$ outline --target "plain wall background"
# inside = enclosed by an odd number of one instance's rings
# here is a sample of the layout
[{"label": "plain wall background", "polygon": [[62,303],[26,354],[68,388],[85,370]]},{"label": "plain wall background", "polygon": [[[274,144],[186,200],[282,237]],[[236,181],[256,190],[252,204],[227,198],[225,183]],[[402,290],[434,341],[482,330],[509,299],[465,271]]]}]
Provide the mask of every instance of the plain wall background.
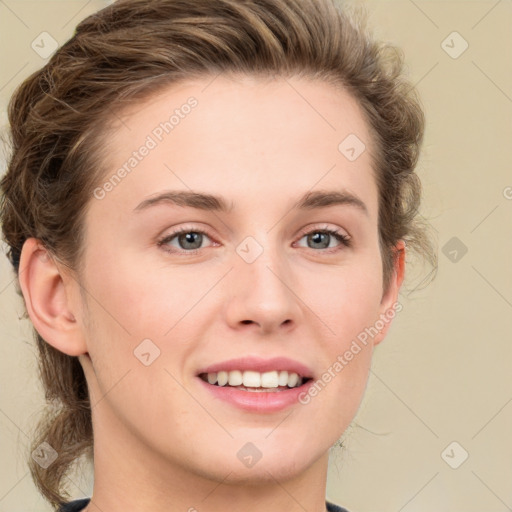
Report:
[{"label": "plain wall background", "polygon": [[[512,1],[359,0],[367,6],[376,35],[403,48],[411,80],[417,85],[427,116],[426,138],[418,170],[424,185],[423,216],[428,219],[438,237],[439,266],[436,280],[423,290],[419,284],[432,269],[410,266],[407,282],[400,295],[404,310],[396,317],[386,340],[377,347],[366,394],[355,421],[360,427],[347,430],[345,452],[331,457],[327,497],[354,512],[459,512],[503,511],[512,509],[512,383],[510,364],[512,357],[512,170],[510,152],[512,137]],[[6,257],[0,257],[0,512],[42,511],[51,510],[34,487],[24,460],[27,435],[44,403],[36,372],[35,348],[28,320],[18,320],[24,307],[16,293],[12,273]],[[31,42],[46,31],[60,44],[69,39],[78,21],[108,3],[95,0],[4,0],[0,2],[0,124],[5,127],[7,101],[17,84],[47,61],[31,49]],[[91,495],[91,474],[73,476],[68,485],[73,498]]]}]

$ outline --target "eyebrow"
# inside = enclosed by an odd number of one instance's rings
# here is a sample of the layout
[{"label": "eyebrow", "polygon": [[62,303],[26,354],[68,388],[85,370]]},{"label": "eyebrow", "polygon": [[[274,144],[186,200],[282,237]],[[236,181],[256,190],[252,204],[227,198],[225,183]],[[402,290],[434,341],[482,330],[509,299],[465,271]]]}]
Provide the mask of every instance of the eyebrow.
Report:
[{"label": "eyebrow", "polygon": [[[170,204],[185,207],[189,207],[209,211],[213,211],[229,213],[234,206],[232,201],[230,205],[223,197],[209,194],[190,191],[175,191],[169,190],[143,200],[134,210],[134,212],[140,212],[156,205],[165,204]],[[368,210],[364,202],[357,196],[345,190],[339,191],[326,191],[320,190],[306,193],[298,200],[292,208],[295,209],[305,210],[323,208],[335,205],[348,205],[356,208],[367,216],[369,216]]]}]

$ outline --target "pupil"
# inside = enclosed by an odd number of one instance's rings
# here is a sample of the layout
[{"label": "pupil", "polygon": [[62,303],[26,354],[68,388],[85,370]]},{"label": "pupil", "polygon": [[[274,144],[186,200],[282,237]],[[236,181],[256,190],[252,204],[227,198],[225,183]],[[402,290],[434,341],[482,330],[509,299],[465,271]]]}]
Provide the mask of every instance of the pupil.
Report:
[{"label": "pupil", "polygon": [[196,232],[190,232],[183,235],[182,236],[185,240],[185,244],[189,243],[194,244],[194,238],[198,236],[199,242],[199,244],[197,244],[197,239],[195,242],[196,246],[192,247],[187,247],[192,249],[199,248],[201,245],[201,234]]},{"label": "pupil", "polygon": [[[314,239],[313,242],[316,243],[321,243],[321,240],[318,239],[322,237],[328,238],[326,233],[316,233],[310,236]],[[324,248],[328,246],[328,242],[326,246],[324,242],[323,247]],[[324,241],[325,243],[325,240]]]}]

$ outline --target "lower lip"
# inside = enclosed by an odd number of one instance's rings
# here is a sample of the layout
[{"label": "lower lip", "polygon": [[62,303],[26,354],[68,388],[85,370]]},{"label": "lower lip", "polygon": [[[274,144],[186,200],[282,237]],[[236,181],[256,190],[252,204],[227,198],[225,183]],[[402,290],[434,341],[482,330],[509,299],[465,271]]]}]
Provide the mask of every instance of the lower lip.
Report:
[{"label": "lower lip", "polygon": [[313,383],[313,379],[298,387],[276,392],[253,392],[241,390],[227,386],[219,386],[210,384],[199,377],[197,378],[203,386],[216,397],[221,399],[241,409],[252,412],[263,413],[267,413],[279,411],[296,404],[300,404],[299,399],[299,395],[307,392]]}]

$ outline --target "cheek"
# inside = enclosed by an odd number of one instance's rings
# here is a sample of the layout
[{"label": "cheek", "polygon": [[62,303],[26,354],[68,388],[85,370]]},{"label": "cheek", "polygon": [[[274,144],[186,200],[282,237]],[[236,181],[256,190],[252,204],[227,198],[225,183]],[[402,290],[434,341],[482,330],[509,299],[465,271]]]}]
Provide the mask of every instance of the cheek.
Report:
[{"label": "cheek", "polygon": [[121,252],[102,255],[100,260],[99,254],[89,254],[90,268],[95,270],[87,275],[87,286],[90,290],[103,324],[119,331],[122,335],[136,337],[160,336],[171,327],[175,311],[179,313],[180,298],[182,294],[181,286],[174,280],[166,283],[164,278],[164,269],[159,270],[145,266],[143,260],[136,261]]},{"label": "cheek", "polygon": [[[204,281],[198,277],[198,272],[192,270],[192,266],[177,269],[171,274],[168,268],[141,265],[141,261],[136,261],[119,253],[102,258],[101,264],[90,264],[88,268],[98,269],[87,274],[85,287],[88,291],[89,315],[88,344],[96,375],[103,394],[115,384],[127,371],[131,372],[126,380],[139,383],[132,387],[139,394],[151,396],[151,389],[145,389],[146,384],[154,383],[156,379],[162,379],[162,389],[174,386],[174,381],[163,371],[165,367],[172,367],[177,377],[181,379],[178,369],[183,367],[195,346],[189,342],[190,337],[197,329],[198,318],[202,316],[206,302],[200,299],[215,283],[214,275],[205,276]],[[144,359],[151,364],[144,366]]]},{"label": "cheek", "polygon": [[[313,290],[305,301],[320,320],[320,325],[325,336],[319,339],[326,356],[322,366],[326,369],[320,379],[331,392],[324,395],[326,400],[325,407],[333,413],[332,421],[340,421],[339,415],[346,416],[341,421],[346,423],[360,402],[366,386],[373,351],[372,338],[373,329],[379,317],[379,306],[381,298],[381,272],[376,264],[363,265],[361,260],[361,265],[335,269],[324,275],[316,274],[315,287],[308,289]],[[340,406],[333,409],[329,399]]]},{"label": "cheek", "polygon": [[329,338],[333,338],[341,347],[367,328],[374,324],[378,317],[379,307],[382,295],[381,273],[377,264],[365,264],[362,259],[357,265],[350,265],[333,268],[318,272],[306,279],[302,280],[302,288],[301,297],[323,323]]}]

